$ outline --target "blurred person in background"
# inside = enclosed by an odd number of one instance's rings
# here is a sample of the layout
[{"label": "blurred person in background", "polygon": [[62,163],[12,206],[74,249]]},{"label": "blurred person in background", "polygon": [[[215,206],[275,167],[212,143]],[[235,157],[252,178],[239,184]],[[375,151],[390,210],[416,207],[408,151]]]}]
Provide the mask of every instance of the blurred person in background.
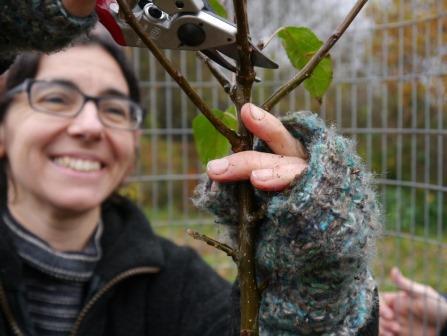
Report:
[{"label": "blurred person in background", "polygon": [[380,294],[380,336],[447,336],[447,299],[431,287],[411,280],[403,275],[397,267],[391,269],[390,276],[391,280],[397,287],[399,291],[393,292],[384,292]]}]

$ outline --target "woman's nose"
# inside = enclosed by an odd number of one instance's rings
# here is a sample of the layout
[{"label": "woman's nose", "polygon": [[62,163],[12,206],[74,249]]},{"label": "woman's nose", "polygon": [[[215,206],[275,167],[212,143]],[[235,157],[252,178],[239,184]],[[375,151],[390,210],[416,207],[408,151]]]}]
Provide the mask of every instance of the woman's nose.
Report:
[{"label": "woman's nose", "polygon": [[79,137],[90,140],[95,140],[100,139],[103,135],[104,130],[104,126],[99,118],[98,109],[96,105],[93,101],[87,101],[84,105],[81,111],[72,119],[70,124],[68,128],[68,133],[74,136]]}]

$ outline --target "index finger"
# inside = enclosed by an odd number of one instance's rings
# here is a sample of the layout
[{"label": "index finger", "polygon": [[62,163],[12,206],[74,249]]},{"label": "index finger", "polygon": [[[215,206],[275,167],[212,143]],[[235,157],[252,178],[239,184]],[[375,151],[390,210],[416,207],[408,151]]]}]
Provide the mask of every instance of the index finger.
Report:
[{"label": "index finger", "polygon": [[292,136],[284,126],[281,121],[271,114],[252,104],[246,104],[242,107],[241,114],[241,118],[245,126],[255,135],[264,141],[275,154],[298,157],[302,159],[307,159],[307,153],[304,147],[300,141]]},{"label": "index finger", "polygon": [[398,268],[394,267],[391,271],[391,277],[392,281],[396,284],[398,288],[404,291],[410,295],[422,295],[427,294],[428,290],[428,286],[426,286],[415,281],[411,280],[403,275]]}]

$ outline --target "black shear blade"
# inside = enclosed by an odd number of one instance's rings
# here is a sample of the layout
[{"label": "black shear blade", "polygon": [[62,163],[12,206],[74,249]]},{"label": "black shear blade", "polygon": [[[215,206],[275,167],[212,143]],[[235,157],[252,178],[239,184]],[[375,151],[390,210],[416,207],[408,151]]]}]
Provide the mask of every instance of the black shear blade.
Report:
[{"label": "black shear blade", "polygon": [[221,66],[232,72],[237,72],[237,68],[232,64],[225,59],[217,50],[213,49],[208,49],[199,51]]},{"label": "black shear blade", "polygon": [[[278,65],[263,54],[257,47],[252,44],[253,49],[252,56],[252,64],[255,66],[265,68],[273,69],[277,69]],[[216,48],[217,50],[221,52],[225,55],[239,62],[239,55],[236,44],[235,43],[227,45]]]}]

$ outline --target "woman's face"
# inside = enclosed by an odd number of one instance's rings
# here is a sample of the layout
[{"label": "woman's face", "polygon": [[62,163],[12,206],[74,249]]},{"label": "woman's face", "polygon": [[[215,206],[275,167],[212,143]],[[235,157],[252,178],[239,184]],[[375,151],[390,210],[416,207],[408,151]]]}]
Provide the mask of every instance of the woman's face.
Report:
[{"label": "woman's face", "polygon": [[[92,101],[87,102],[80,113],[74,118],[63,118],[34,111],[29,105],[25,92],[19,94],[9,108],[4,122],[0,129],[0,151],[6,155],[9,166],[8,176],[13,185],[8,188],[14,193],[8,202],[15,202],[15,206],[36,207],[75,212],[96,209],[110,195],[129,173],[134,161],[137,133],[133,131],[111,129],[103,126],[98,118],[96,107]],[[126,81],[117,63],[107,52],[96,46],[79,46],[48,56],[44,56],[41,60],[36,78],[40,80],[61,80],[71,82],[87,95],[100,96],[115,90],[128,96],[129,91]]]}]

